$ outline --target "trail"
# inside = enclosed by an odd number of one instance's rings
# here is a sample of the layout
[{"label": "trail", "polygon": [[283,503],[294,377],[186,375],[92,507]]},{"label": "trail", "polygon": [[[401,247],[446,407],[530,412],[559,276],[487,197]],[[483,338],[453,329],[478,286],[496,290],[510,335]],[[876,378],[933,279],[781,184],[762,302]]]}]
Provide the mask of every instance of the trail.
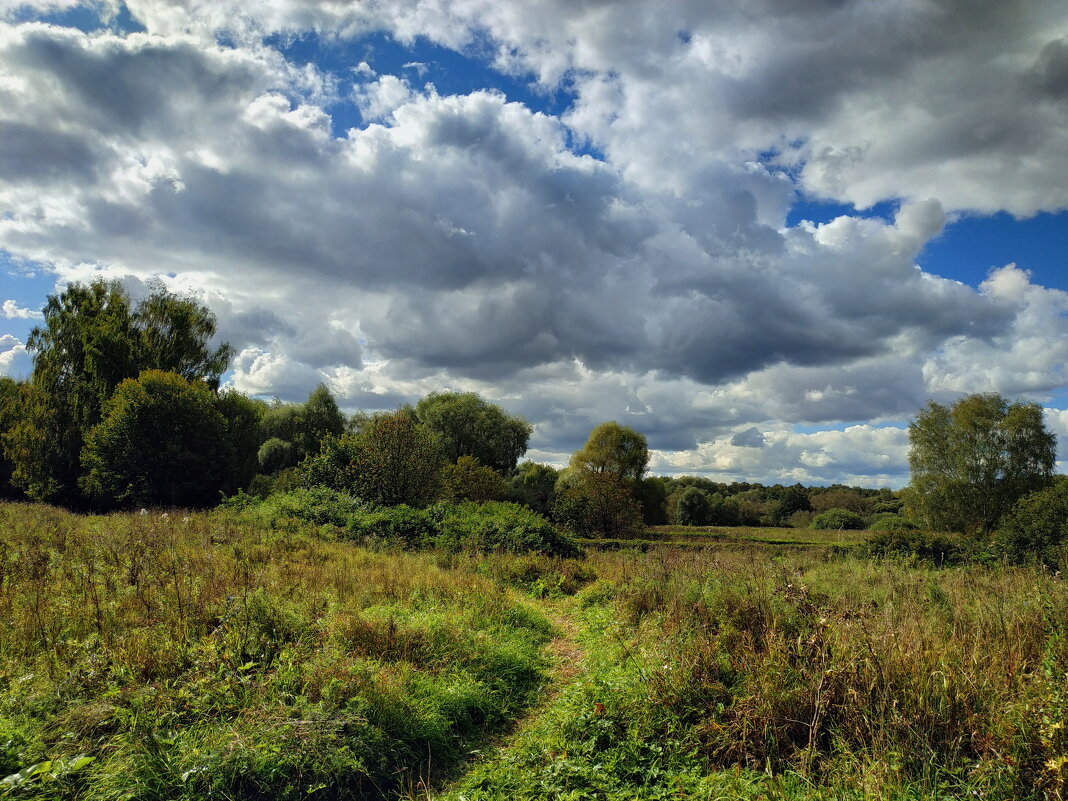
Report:
[{"label": "trail", "polygon": [[[464,775],[480,764],[492,761],[499,755],[521,739],[530,728],[535,725],[564,689],[582,677],[586,670],[588,655],[579,640],[581,625],[568,609],[571,599],[562,600],[532,599],[527,598],[526,602],[533,606],[552,623],[556,634],[545,646],[546,653],[551,657],[552,663],[547,672],[548,676],[539,699],[522,714],[508,731],[493,739],[485,746],[477,759],[465,767]],[[417,797],[422,801],[450,798],[452,788],[463,779],[463,775],[455,777],[432,793],[424,790],[425,794]]]}]

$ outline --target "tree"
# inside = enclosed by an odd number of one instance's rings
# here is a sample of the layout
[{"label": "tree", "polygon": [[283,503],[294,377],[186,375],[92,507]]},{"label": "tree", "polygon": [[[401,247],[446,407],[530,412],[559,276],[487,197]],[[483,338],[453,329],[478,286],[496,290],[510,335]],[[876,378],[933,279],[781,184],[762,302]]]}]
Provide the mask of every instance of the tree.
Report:
[{"label": "tree", "polygon": [[261,457],[261,466],[264,472],[271,473],[296,464],[308,456],[316,456],[326,439],[340,437],[345,429],[345,419],[332,395],[324,383],[319,383],[303,404],[277,402],[268,408],[261,421],[262,441],[264,445],[273,440],[279,440],[289,444],[286,458],[279,462],[281,451],[275,444],[266,450],[272,454],[267,467]]},{"label": "tree", "polygon": [[674,523],[678,525],[699,526],[707,524],[711,512],[708,495],[695,487],[688,487],[680,492],[674,504]]},{"label": "tree", "polygon": [[105,505],[127,506],[207,506],[217,501],[228,472],[225,449],[227,421],[215,406],[215,394],[202,382],[190,382],[178,374],[152,370],[122,382],[105,405],[103,420],[89,432],[82,455],[82,462],[87,472],[80,483],[88,496]]},{"label": "tree", "polygon": [[507,497],[510,486],[496,471],[489,467],[480,464],[474,456],[462,456],[455,463],[444,466],[442,473],[442,499],[451,503],[459,503],[465,501],[485,502],[502,500]]},{"label": "tree", "polygon": [[363,419],[357,431],[326,440],[319,454],[308,459],[302,466],[306,482],[345,491],[376,504],[389,506],[401,504],[418,507],[426,505],[436,499],[440,488],[441,470],[445,462],[437,437],[405,409],[395,412],[372,415]]},{"label": "tree", "polygon": [[998,521],[1023,495],[1050,484],[1055,457],[1055,436],[1046,430],[1041,406],[1035,403],[1009,402],[996,393],[965,395],[950,408],[934,402],[929,403],[909,426],[910,451],[909,460],[912,477],[910,497],[917,513],[930,529],[989,534]]},{"label": "tree", "polygon": [[[6,376],[0,376],[0,435],[5,435],[17,425],[22,415],[22,396],[23,388],[18,382]],[[19,493],[11,482],[15,466],[2,447],[0,449],[0,497],[9,498],[18,497]]]},{"label": "tree", "polygon": [[250,398],[233,389],[217,394],[215,406],[226,421],[226,434],[225,443],[226,459],[229,469],[223,491],[227,494],[232,494],[238,490],[248,488],[253,478],[259,471],[258,452],[261,440],[260,422],[268,407],[264,401]]},{"label": "tree", "polygon": [[571,459],[571,467],[582,472],[605,474],[622,481],[637,481],[641,479],[647,467],[649,457],[646,437],[628,427],[622,426],[615,422],[605,422],[594,428],[583,448],[575,453]]},{"label": "tree", "polygon": [[323,442],[329,438],[341,436],[345,428],[345,418],[332,394],[324,383],[319,383],[306,400],[302,409],[302,429],[303,441],[297,444],[308,454],[314,454],[318,452]]},{"label": "tree", "polygon": [[632,538],[640,536],[645,531],[641,508],[629,487],[612,474],[569,470],[564,472],[558,481],[553,509],[553,519],[559,524],[580,536],[593,536],[614,539]]},{"label": "tree", "polygon": [[1060,476],[1051,486],[1021,498],[999,523],[995,537],[996,542],[1005,553],[1016,562],[1039,561],[1051,568],[1056,568],[1062,565],[1068,545],[1068,477]]},{"label": "tree", "polygon": [[511,478],[511,500],[525,505],[539,513],[548,516],[555,498],[555,485],[559,477],[559,471],[552,466],[527,460],[518,465]]},{"label": "tree", "polygon": [[452,463],[464,456],[474,456],[480,463],[505,475],[515,468],[519,458],[526,452],[528,441],[533,429],[522,417],[508,414],[502,407],[488,402],[475,393],[442,392],[429,394],[416,404],[415,413],[419,421],[438,434],[446,459]]},{"label": "tree", "polygon": [[14,464],[13,482],[34,499],[76,505],[81,501],[77,481],[81,471],[80,455],[87,433],[101,420],[103,407],[120,383],[150,369],[175,372],[188,380],[198,380],[216,388],[232,352],[226,343],[211,351],[207,343],[215,334],[215,319],[210,310],[191,299],[179,297],[156,285],[151,295],[132,308],[129,297],[117,282],[95,281],[88,285],[74,284],[59,294],[50,296],[43,310],[43,324],[32,329],[26,346],[33,352],[34,368],[25,402],[23,419],[5,437],[6,448]]}]

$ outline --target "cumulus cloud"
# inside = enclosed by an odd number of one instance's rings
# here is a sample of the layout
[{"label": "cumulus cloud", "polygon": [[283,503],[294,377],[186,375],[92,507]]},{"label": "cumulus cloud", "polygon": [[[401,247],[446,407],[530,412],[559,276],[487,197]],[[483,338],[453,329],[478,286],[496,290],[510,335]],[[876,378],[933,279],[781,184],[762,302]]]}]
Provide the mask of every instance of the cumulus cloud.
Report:
[{"label": "cumulus cloud", "polygon": [[[559,462],[602,420],[615,419],[648,433],[661,468],[831,481],[854,475],[874,483],[902,482],[902,430],[870,425],[912,415],[926,398],[982,389],[1040,395],[1066,383],[1065,293],[1034,285],[1022,268],[1002,267],[977,289],[921,271],[915,263],[923,247],[961,210],[1032,212],[1066,207],[1065,24],[1055,2],[1030,4],[1027,14],[954,4],[598,3],[465,1],[392,4],[187,2],[179,6],[139,0],[127,4],[147,33],[81,32],[38,23],[0,24],[0,248],[29,263],[45,264],[62,281],[115,276],[133,285],[162,273],[215,308],[221,336],[238,350],[230,383],[243,391],[297,400],[325,380],[353,406],[385,409],[443,387],[478,391],[532,420],[538,453]],[[362,56],[345,67],[355,86],[318,67],[290,62],[263,37],[308,33],[350,43],[379,30],[404,43],[424,37],[574,99],[560,117],[538,112],[491,88],[450,96],[422,84],[422,61],[382,75]],[[889,199],[898,203],[892,219],[847,217],[786,226],[786,211],[804,193],[865,206]],[[861,423],[841,430],[797,435],[790,424]],[[354,107],[359,126],[337,130],[338,104]],[[4,317],[26,311],[7,301]]]},{"label": "cumulus cloud", "polygon": [[36,319],[42,316],[41,312],[18,306],[17,302],[7,298],[0,307],[0,316],[9,319]]},{"label": "cumulus cloud", "polygon": [[0,335],[0,374],[17,379],[22,379],[28,377],[32,370],[32,364],[31,359],[23,343],[17,338],[8,334]]}]

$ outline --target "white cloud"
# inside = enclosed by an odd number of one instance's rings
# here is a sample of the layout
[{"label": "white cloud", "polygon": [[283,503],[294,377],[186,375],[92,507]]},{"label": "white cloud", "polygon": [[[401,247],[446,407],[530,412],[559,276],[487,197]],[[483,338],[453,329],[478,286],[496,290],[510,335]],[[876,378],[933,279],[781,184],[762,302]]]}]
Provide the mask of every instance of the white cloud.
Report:
[{"label": "white cloud", "polygon": [[42,317],[41,312],[26,308],[19,307],[16,301],[9,299],[4,301],[0,309],[0,316],[9,319],[34,319]]},{"label": "white cloud", "polygon": [[0,374],[17,379],[27,378],[32,371],[32,364],[31,359],[23,343],[17,338],[8,334],[0,335]]},{"label": "white cloud", "polygon": [[[979,290],[923,272],[914,264],[925,243],[960,209],[1032,211],[1066,206],[1066,107],[1056,94],[1065,75],[1064,21],[1053,3],[1034,3],[1024,15],[942,4],[619,3],[423,1],[405,4],[187,2],[179,6],[138,0],[128,4],[147,34],[81,33],[38,24],[0,25],[0,247],[19,259],[48,265],[63,281],[113,275],[134,283],[161,272],[199,293],[219,314],[220,334],[239,348],[232,383],[244,391],[299,399],[324,379],[355,405],[388,407],[440,388],[474,389],[529,417],[540,453],[565,457],[603,419],[617,419],[649,434],[661,467],[800,480],[900,481],[903,468],[900,429],[862,426],[810,434],[791,433],[791,424],[903,420],[927,398],[983,389],[1040,395],[1066,383],[1065,293],[1038,286],[1011,265],[992,274]],[[316,67],[291,64],[261,40],[267,32],[352,39],[379,29],[405,43],[423,35],[447,47],[488,46],[499,67],[576,97],[561,119],[535,112],[493,90],[445,96],[400,76],[376,73],[372,54],[356,62],[353,94]],[[903,201],[893,221],[848,217],[787,228],[784,215],[800,189],[863,206],[885,198]],[[354,104],[365,125],[336,135],[337,104]],[[606,160],[576,154],[575,142],[598,147]],[[3,315],[25,312],[9,301]]]}]

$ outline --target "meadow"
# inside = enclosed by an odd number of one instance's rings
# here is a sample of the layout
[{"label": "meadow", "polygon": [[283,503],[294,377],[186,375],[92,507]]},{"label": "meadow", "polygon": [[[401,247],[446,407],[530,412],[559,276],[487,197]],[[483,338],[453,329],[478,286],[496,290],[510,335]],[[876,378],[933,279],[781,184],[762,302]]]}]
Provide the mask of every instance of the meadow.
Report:
[{"label": "meadow", "polygon": [[870,559],[835,532],[778,529],[650,530],[637,547],[620,544],[576,558],[434,548],[414,553],[351,541],[343,528],[282,517],[256,522],[230,509],[198,514],[79,516],[45,506],[6,504],[0,515],[0,797],[24,799],[162,799],[166,798],[713,799],[1061,799],[1068,779],[1068,592],[1060,575],[1040,568],[971,563],[942,569],[918,560]]}]

